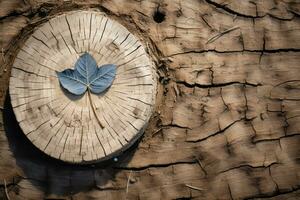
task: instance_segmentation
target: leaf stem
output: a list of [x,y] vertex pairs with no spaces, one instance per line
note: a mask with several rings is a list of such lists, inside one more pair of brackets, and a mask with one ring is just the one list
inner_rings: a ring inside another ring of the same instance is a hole
[[92,101],[90,89],[88,87],[88,95],[91,107],[96,118],[101,128],[104,129],[105,128],[100,121],[97,115],[93,104]]

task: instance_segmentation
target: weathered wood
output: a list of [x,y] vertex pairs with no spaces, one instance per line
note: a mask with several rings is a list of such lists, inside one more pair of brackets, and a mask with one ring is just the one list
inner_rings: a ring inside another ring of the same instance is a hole
[[[50,20],[37,29],[27,40],[19,52],[13,65],[10,81],[11,102],[17,119],[24,133],[33,143],[38,148],[53,157],[67,162],[78,163],[102,160],[110,158],[118,152],[123,151],[140,136],[152,113],[156,91],[156,77],[153,66],[141,42],[124,27],[102,13],[93,11],[80,11],[76,12],[70,12],[56,17]],[[105,94],[97,95],[89,93],[79,97],[68,94],[60,87],[56,72],[69,68],[73,68],[78,57],[85,52],[89,52],[96,59],[99,66],[104,64],[111,63],[117,65],[117,74],[112,86]],[[67,104],[62,109],[56,110],[57,106]],[[125,112],[133,117],[125,117]],[[95,127],[95,123],[99,123],[100,127]],[[136,123],[139,119],[143,123]],[[113,101],[107,99],[116,99]]]
[[[34,24],[49,17],[39,17],[46,13],[53,17],[67,10],[90,7],[102,11],[122,24],[144,42],[152,58],[157,62],[160,83],[157,98],[156,113],[137,148],[118,158],[118,162],[113,164],[87,167],[66,166],[44,157],[30,146],[18,129],[8,129],[16,124],[8,126],[5,120],[9,115],[0,120],[3,125],[0,136],[0,157],[6,162],[0,162],[0,180],[6,178],[8,193],[11,199],[39,199],[43,198],[80,199],[236,199],[299,199],[300,175],[299,155],[300,149],[299,124],[299,70],[300,56],[299,21],[300,5],[298,0],[277,1],[229,0],[158,0],[122,1],[118,0],[102,1],[94,0],[52,1],[30,0],[31,15],[14,16],[13,18],[27,18],[29,23]],[[115,85],[115,93],[97,106],[101,110],[107,103],[114,104],[116,111],[109,110],[105,111],[112,119],[116,115],[123,115],[120,125],[134,119],[134,104],[126,104],[127,96],[119,92],[128,91],[135,95],[139,94],[134,87]],[[7,71],[1,78],[0,96],[5,94],[10,69],[9,60],[13,60],[6,54]],[[120,68],[119,73],[127,74],[119,83],[126,82],[135,66]],[[12,43],[22,44],[22,36],[20,41],[5,41],[10,47],[7,52],[16,56]],[[51,68],[31,75],[42,81]],[[67,104],[57,105],[58,99],[53,102],[54,112],[59,113]],[[31,91],[29,99],[37,95],[37,91]],[[114,45],[109,45],[109,51],[117,51]],[[13,95],[17,94],[25,89],[17,88]],[[5,194],[2,185],[0,194],[5,198]],[[130,37],[125,45],[133,45]],[[92,121],[97,129],[101,129],[96,121]],[[51,124],[56,124],[59,119],[53,118]],[[133,76],[148,75],[148,70],[146,74],[137,73]],[[4,20],[3,27],[7,27],[8,21]],[[102,147],[109,149],[107,141]],[[80,144],[80,138],[76,138],[74,133],[75,140]],[[76,45],[84,46],[84,41]],[[22,105],[17,109],[24,110]],[[27,25],[20,23],[20,27]],[[72,37],[65,40],[72,41]]]

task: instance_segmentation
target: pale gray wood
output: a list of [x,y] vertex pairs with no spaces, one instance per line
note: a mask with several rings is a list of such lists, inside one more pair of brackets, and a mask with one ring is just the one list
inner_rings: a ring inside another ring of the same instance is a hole
[[[63,14],[52,19],[36,29],[26,42],[19,52],[14,62],[10,80],[10,93],[12,105],[17,119],[24,133],[33,144],[50,156],[71,163],[79,163],[97,161],[110,158],[118,152],[122,151],[140,136],[151,115],[155,103],[156,87],[156,77],[153,63],[148,56],[141,42],[123,26],[99,12],[91,11],[76,11]],[[91,94],[91,102],[87,93],[79,98],[73,97],[62,90],[55,71],[61,71],[67,68],[72,68],[79,56],[85,52],[91,53],[99,65],[111,63],[117,65],[116,77],[110,89],[106,92],[100,95]]]

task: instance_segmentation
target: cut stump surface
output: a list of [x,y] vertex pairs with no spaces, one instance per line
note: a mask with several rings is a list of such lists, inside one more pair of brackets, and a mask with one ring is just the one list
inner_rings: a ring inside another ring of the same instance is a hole
[[[156,91],[156,78],[153,63],[148,56],[141,42],[123,26],[99,12],[91,11],[78,11],[66,13],[53,18],[35,30],[25,43],[18,53],[13,65],[10,81],[10,96],[14,112],[23,132],[32,143],[41,150],[52,157],[71,163],[79,163],[104,160],[116,155],[127,148],[140,136],[152,113]],[[98,66],[106,64],[115,64],[117,68],[116,77],[111,87],[105,92],[99,95],[91,94],[90,99],[87,92],[81,96],[72,95],[61,87],[56,72],[69,68],[73,68],[78,58],[85,52],[90,53],[97,62]]]

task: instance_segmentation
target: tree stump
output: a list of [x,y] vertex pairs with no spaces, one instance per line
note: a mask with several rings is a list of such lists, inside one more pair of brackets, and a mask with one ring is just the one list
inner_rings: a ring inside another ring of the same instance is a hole
[[[133,1],[121,0],[79,0],[65,1],[43,0],[0,0],[0,48],[2,55],[0,61],[0,199],[22,200],[27,199],[38,200],[42,199],[111,200],[127,199],[134,200],[164,200],[185,199],[202,200],[239,199],[269,200],[299,199],[300,195],[300,66],[300,0],[277,1],[229,0],[137,0]],[[6,95],[13,62],[20,48],[34,29],[46,21],[65,12],[79,9],[91,9],[100,11],[123,25],[146,45],[149,54],[156,63],[159,79],[155,104],[155,113],[149,122],[144,134],[137,147],[118,157],[118,162],[107,162],[96,165],[65,165],[55,159],[50,159],[31,145],[17,125],[11,106],[10,100]]]
[[[152,62],[148,56],[141,42],[123,26],[100,12],[92,11],[76,11],[66,13],[51,19],[35,30],[18,53],[14,62],[10,79],[10,96],[14,112],[22,130],[29,140],[42,151],[54,158],[73,163],[80,163],[104,160],[116,155],[131,145],[142,133],[152,113],[156,91],[156,77]],[[73,68],[78,58],[85,52],[91,54],[99,65],[111,63],[117,66],[116,76],[112,85],[107,91],[100,95],[87,93],[81,96],[72,95],[61,87],[56,72],[69,68]]]

